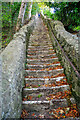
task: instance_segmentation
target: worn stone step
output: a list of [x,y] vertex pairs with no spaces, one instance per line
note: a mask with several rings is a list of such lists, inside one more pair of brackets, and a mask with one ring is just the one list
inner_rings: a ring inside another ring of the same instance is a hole
[[28,51],[28,53],[26,54],[33,55],[40,55],[38,56],[42,55],[41,56],[49,54],[52,55],[50,54],[54,54],[54,50],[49,50],[51,51],[44,50],[46,51],[34,51],[36,52],[32,51]]
[[[66,98],[65,95],[65,90],[62,94],[61,92],[61,96],[60,95],[59,96],[60,92],[56,93],[57,94],[52,94],[52,97],[51,95],[51,94],[50,94],[46,96],[45,95],[44,93],[41,94],[37,93],[37,94],[32,96],[28,95],[24,96],[23,99],[23,103],[26,104],[33,104],[31,105],[35,104],[42,103],[40,102],[46,101],[46,103],[48,103],[54,107],[51,108],[55,108],[54,109],[59,107],[64,107],[63,103],[61,106],[60,105],[56,107],[54,106],[56,106],[55,103],[58,104],[58,102],[63,102],[67,102],[67,105],[70,105],[70,103],[69,103],[70,100],[71,104],[75,104],[76,103],[74,98],[72,97],[69,98],[69,100],[69,102],[68,100],[68,96],[70,95],[66,95]],[[60,103],[60,104],[61,104],[62,103]]]
[[45,48],[40,48],[42,49],[38,48],[39,49],[28,48],[27,52],[28,51],[35,51],[33,52],[40,51],[49,51],[54,49],[52,47],[48,48],[48,46],[45,50]]
[[[52,112],[53,111],[49,109],[45,109],[42,113],[40,109],[40,111],[33,111],[35,110],[31,111],[23,109],[22,116],[21,114],[22,118],[24,118],[31,120],[29,119],[35,119],[33,120],[37,119],[38,120],[39,119],[44,120],[48,119],[52,120],[80,120],[80,118],[76,116],[77,117],[72,117],[68,116],[70,117],[64,116],[66,117],[65,119],[63,115],[63,117],[58,117],[61,115],[57,116],[59,115],[55,116],[56,115]],[[65,107],[65,109],[69,109],[71,107]],[[56,111],[56,109],[53,110]],[[61,110],[61,112],[62,112],[62,111]],[[57,113],[56,112],[56,114],[57,114]],[[24,116],[25,116],[26,117],[24,117]],[[58,119],[58,118],[59,118],[60,119]]]
[[40,48],[46,48],[44,49],[49,48],[53,48],[52,45],[42,45],[44,46],[39,45],[33,46],[29,45],[28,48],[36,49],[37,47],[37,49]]
[[[64,85],[66,86],[66,85],[68,85],[67,80],[64,78],[59,81],[52,81],[50,80],[48,81],[47,79],[46,81],[39,81],[38,79],[37,82],[35,80],[33,81],[32,80],[30,81],[28,80],[30,82],[26,82],[26,85],[25,88],[23,89],[28,88],[28,89],[35,89],[35,88],[37,89],[37,88],[40,88],[41,89],[43,87],[44,88],[46,87],[46,88],[50,88],[51,87],[51,88],[60,88],[62,86],[63,87]],[[37,84],[38,82],[39,81],[39,84]],[[62,94],[60,93],[60,94]],[[68,91],[69,92],[69,91]],[[34,93],[33,93],[34,94]],[[44,93],[43,93],[44,94]],[[35,96],[35,95],[34,96]]]
[[43,44],[48,45],[52,45],[50,41],[29,41],[29,45],[33,46],[38,45],[42,45]]
[[[65,91],[61,91],[54,93],[50,94],[50,92],[47,96],[44,92],[40,93],[33,94],[35,93],[32,94],[34,95],[27,95],[27,94],[23,96],[23,101],[53,101],[51,102],[58,101],[56,102],[60,101],[63,101],[64,99],[68,100],[69,99],[68,103],[70,101],[72,105],[73,104],[77,103],[75,101],[75,100],[71,94],[72,93],[68,90],[63,90]],[[67,104],[71,105],[70,104],[70,103]]]
[[30,76],[32,77],[28,76],[25,76],[25,80],[43,80],[41,81],[46,80],[54,80],[59,81],[64,78],[65,78],[65,76],[63,72],[62,74],[58,74],[53,76],[48,76],[42,77],[38,78],[40,77],[36,77]]
[[37,54],[39,55],[28,54],[27,57],[28,58],[34,59],[32,58],[36,59],[40,59],[38,58],[42,59],[40,58],[47,58],[45,59],[50,58],[57,55],[55,54],[57,53],[52,53],[54,54],[39,54],[41,55]]
[[58,100],[62,99],[69,98],[71,102],[75,104],[75,101],[71,94],[70,90],[63,90],[65,91],[60,91],[46,94],[45,95],[44,91],[40,92],[41,93],[37,92],[36,91],[36,95],[35,93],[31,94],[26,94],[24,95],[24,99],[22,100],[26,101],[24,100],[29,101],[55,101],[56,99],[60,99]]
[[63,73],[64,69],[62,68],[63,69],[50,70],[42,70],[44,71],[38,70],[33,71],[31,70],[26,70],[26,74],[27,76],[40,77],[48,76],[49,74],[49,76],[56,75],[59,73]]
[[[63,84],[68,82],[66,82],[66,78],[65,77],[59,77],[56,79],[53,78],[53,79],[48,79],[47,77],[46,79],[43,78],[43,79],[39,78],[37,79],[35,78],[34,79],[32,78],[31,80],[30,78],[27,79],[27,78],[25,78],[25,81],[27,85],[29,85],[30,87],[33,85],[33,86],[40,86],[45,84],[53,84],[57,86],[58,85],[59,86],[62,83]],[[63,82],[63,83],[62,82]]]
[[31,88],[23,88],[23,96],[30,95],[36,95],[37,93],[42,94],[43,91],[45,95],[48,95],[54,93],[52,94],[56,94],[58,92],[62,92],[66,90],[70,90],[69,85],[64,85],[60,86],[50,87],[45,87]]
[[41,46],[36,47],[32,47],[28,46],[28,50],[35,50],[33,51],[40,50],[51,50],[49,49],[53,50],[53,46],[49,47],[47,46],[39,47]]
[[[68,117],[63,119],[65,120],[80,120],[80,117],[74,117],[76,118],[72,117]],[[64,120],[62,119],[60,119],[60,120]]]
[[34,46],[40,45],[40,46],[44,44],[46,45],[44,46],[48,45],[52,45],[53,44],[49,41],[36,41],[38,42],[33,41],[29,41],[29,45]]
[[[50,105],[49,107],[49,103],[50,102],[46,101],[41,102],[43,101],[36,102],[35,100],[35,104],[27,104],[26,100],[24,103],[23,101],[23,109],[27,110],[31,112],[34,111],[38,112],[43,113],[47,108],[49,111]],[[42,112],[40,112],[40,111],[41,111]]]
[[56,63],[58,64],[50,64],[46,65],[48,64],[44,65],[34,65],[26,64],[26,69],[34,69],[39,70],[48,68],[52,67],[52,68],[56,67],[60,65],[60,63]]
[[[63,101],[65,98],[65,91],[61,92],[59,92],[55,94],[51,94],[45,95],[43,91],[42,94],[37,93],[32,95],[27,95],[27,94],[23,97],[23,101],[26,101],[29,103],[30,101],[50,101],[48,102],[53,101],[51,102],[58,101],[56,102]],[[66,95],[66,99],[67,97],[69,95]],[[60,93],[61,93],[61,94],[60,95]],[[72,99],[73,99],[73,98],[72,97]],[[65,99],[65,101],[66,101],[66,100]],[[74,101],[73,100],[73,102],[74,102]],[[34,103],[35,102],[33,102],[33,103]],[[28,102],[28,101],[29,101],[29,102]]]
[[34,47],[38,48],[36,47],[44,47],[42,46],[47,47],[52,47],[52,45],[43,43],[39,44],[30,44],[28,45],[34,48]]
[[37,77],[29,76],[25,76],[25,79],[28,80],[46,80],[44,79],[49,80],[54,80],[59,81],[64,78],[65,78],[65,77],[64,73],[59,73],[61,74],[57,73],[56,75],[49,76],[49,75],[42,77]]
[[57,109],[59,107],[67,107],[68,105],[67,100],[66,99],[62,99],[56,100],[55,99],[51,101],[24,101],[22,102],[23,106],[23,108],[27,110],[28,109],[30,111],[34,111],[32,110],[37,111],[41,111],[39,110],[44,111],[46,109]]
[[54,55],[54,50],[51,49],[47,50],[41,50],[37,49],[39,50],[27,50],[28,54],[31,53],[50,53],[48,54],[53,53]]
[[52,47],[52,45],[50,44],[45,43],[41,42],[37,44],[28,43],[30,44],[28,45],[33,47],[31,48],[36,47],[37,49],[37,47],[41,48],[41,47],[45,48],[46,47]]
[[29,45],[28,48],[28,50],[48,50],[52,49],[53,51],[53,46],[51,45],[37,46],[34,46],[36,47]]
[[[47,42],[48,44],[48,42],[51,43],[51,40],[47,37],[49,36],[46,36],[44,37],[44,35],[41,36],[40,34],[40,38],[33,38],[34,37],[30,38],[30,41],[28,42],[34,42],[38,43],[42,41],[43,42]],[[43,37],[45,39],[44,41],[43,41]],[[39,35],[37,36],[39,37]],[[35,36],[35,35],[34,34],[34,36]],[[46,40],[45,38],[46,37]]]
[[[31,58],[34,59],[32,58],[38,59],[47,58],[45,59],[50,58],[51,58],[57,55],[53,52],[51,53],[44,52],[44,54],[42,53],[37,54],[39,53],[32,53],[28,54],[30,53],[27,54],[27,58]],[[35,57],[34,58],[34,56],[35,56]]]
[[57,62],[58,62],[58,58],[56,57],[52,58],[42,59],[29,59],[28,57],[27,62],[29,64],[34,64],[32,65],[36,64],[34,65],[39,64],[37,65],[42,64],[40,65],[45,64],[52,63],[56,61]]
[[[49,71],[49,72],[62,70],[64,68],[60,65],[54,65],[56,66],[47,67],[46,65],[46,68],[38,69],[37,70],[35,65],[35,69],[30,68],[32,69],[28,68],[25,70],[28,72],[38,72],[36,73],[41,72],[39,73],[44,72]],[[38,67],[39,67],[39,66],[38,65]]]
[[53,53],[49,54],[41,54],[35,55],[31,54],[27,54],[27,57],[36,58],[38,57],[41,58],[39,57],[43,58],[47,58],[45,57],[50,58],[57,55],[56,54],[54,51]]

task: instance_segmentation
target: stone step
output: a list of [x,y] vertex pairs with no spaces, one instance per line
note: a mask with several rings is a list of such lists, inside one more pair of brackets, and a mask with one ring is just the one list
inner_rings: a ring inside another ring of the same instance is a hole
[[[67,114],[62,115],[61,117],[61,114],[57,114],[57,112],[52,112],[55,111],[56,111],[56,109],[52,110],[48,109],[45,109],[42,113],[40,109],[40,111],[33,111],[35,110],[31,111],[23,109],[21,117],[24,119],[25,118],[30,120],[31,119],[37,120],[35,119],[40,120],[38,119],[44,120],[48,119],[49,120],[80,120],[80,119],[76,114],[75,117],[71,117],[69,113],[69,116],[67,116]],[[66,109],[68,111],[70,108],[71,107],[65,107],[65,112],[66,114]],[[64,110],[60,109],[60,113],[64,112],[62,111]],[[65,116],[65,117],[64,118],[64,116]]]
[[[41,46],[39,47],[43,46],[42,42],[40,42],[41,44],[36,43],[35,45],[35,43],[31,44],[28,45],[32,47],[34,46],[37,47]],[[52,47],[52,44],[45,44],[44,47],[49,47],[47,46]]]
[[45,101],[24,101],[22,102],[23,106],[23,109],[29,110],[30,111],[34,111],[32,110],[37,111],[42,111],[42,112],[46,109],[57,109],[59,107],[67,107],[68,105],[67,100],[65,99],[61,99],[59,100]]
[[35,66],[35,69],[34,69],[30,68],[32,69],[28,68],[27,67],[26,72],[32,72],[36,73],[34,72],[38,73],[47,72],[48,71],[49,72],[53,72],[63,70],[62,66],[61,65],[57,65],[55,66],[51,67],[53,66],[44,68],[41,69],[38,69],[37,67],[37,70]]
[[32,96],[30,95],[34,96],[33,95],[35,96],[37,93],[42,94],[44,92],[45,95],[48,95],[54,93],[52,94],[56,94],[58,92],[62,92],[68,90],[70,90],[69,85],[63,85],[61,86],[49,87],[45,87],[31,88],[23,88],[23,96],[29,95]]
[[[67,117],[69,118],[65,118],[63,119],[65,120],[80,120],[80,117]],[[64,120],[62,119],[60,119],[60,120]]]
[[[35,58],[27,58],[27,61],[44,61],[53,60],[57,59],[56,60],[58,59],[58,57],[54,55],[55,56],[53,56],[49,58],[40,58],[42,59],[38,58],[39,59]],[[58,61],[58,62],[59,62],[60,61]],[[56,61],[56,62],[57,62],[57,61]]]
[[[33,104],[31,105],[36,104],[41,104],[42,102],[46,103],[50,103],[49,104],[54,106],[55,102],[56,103],[59,104],[56,102],[67,102],[67,104],[67,105],[71,105],[68,103],[69,101],[68,100],[68,96],[70,95],[67,94],[65,99],[65,90],[62,94],[62,92],[59,92],[55,94],[50,94],[47,96],[45,96],[44,92],[43,94],[39,94],[39,93],[35,95],[37,96],[32,95],[34,96],[27,95],[23,97],[23,104]],[[71,104],[75,104],[76,103],[74,98],[73,97],[69,97],[69,99],[71,103]],[[61,106],[56,107],[56,108],[61,107],[63,107],[63,103]],[[54,107],[52,108],[56,109]],[[60,93],[61,93],[61,94],[60,95]]]
[[[37,93],[32,95],[28,95],[27,94],[25,96],[23,96],[23,100],[24,102],[27,101],[29,103],[30,101],[34,101],[33,104],[35,101],[48,101],[48,104],[51,100],[52,102],[57,101],[58,103],[59,101],[63,101],[65,98],[66,100],[69,99],[72,104],[75,104],[76,102],[75,102],[75,99],[70,95],[71,94],[70,91],[56,92],[56,94],[48,94],[48,95],[45,95],[44,92],[43,92],[40,94],[40,93]],[[70,93],[70,94],[69,93]]]
[[33,46],[34,44],[34,46],[37,45],[45,44],[46,45],[52,45],[51,42],[47,41],[29,41],[29,45]]
[[36,51],[37,50],[44,50],[42,51],[47,50],[53,50],[53,45],[52,47],[48,46],[50,47],[46,46],[43,46],[43,47],[38,46],[38,48],[33,47],[35,48],[31,47],[29,49],[29,46],[27,50],[29,51],[32,50]]
[[65,77],[64,73],[58,73],[56,74],[51,76],[48,74],[49,75],[42,77],[43,76],[38,77],[40,76],[35,77],[37,76],[27,76],[26,74],[25,78],[26,80],[30,80],[28,79],[33,80],[42,80],[46,79],[49,80],[53,80],[60,81],[61,79],[61,78]]
[[58,66],[54,67],[56,66],[52,67],[51,67],[43,69],[37,69],[39,70],[33,69],[26,69],[26,72],[31,72],[34,73],[32,72],[36,73],[40,73],[44,72],[44,73],[48,71],[49,72],[53,72],[58,71],[62,70],[60,71],[64,70],[59,64]]
[[54,50],[52,51],[53,50],[47,51],[48,50],[44,51],[34,51],[36,52],[32,51],[28,51],[28,53],[26,54],[33,55],[40,55],[38,56],[42,55],[41,56],[49,54],[49,55],[54,54]]
[[42,59],[32,59],[28,58],[27,61],[28,64],[32,64],[35,65],[33,64],[37,65],[35,64],[39,65],[40,64],[41,65],[50,63],[57,62],[58,62],[58,58],[56,57],[52,57],[54,58],[50,58],[44,59],[46,58]]
[[48,47],[54,47],[52,45],[44,43],[40,42],[42,43],[34,44],[29,44],[29,46],[33,46],[29,48],[35,48],[33,47],[39,48],[43,47],[41,48],[48,48],[46,47],[50,48]]
[[44,49],[49,48],[53,48],[52,45],[42,45],[44,46],[38,45],[35,46],[29,45],[28,48],[36,49],[37,47],[37,49],[40,48],[46,48]]
[[26,70],[26,74],[27,76],[40,77],[44,77],[50,75],[48,76],[57,75],[59,73],[63,73],[64,69],[62,68],[63,69],[50,70],[42,70],[44,71],[38,70],[33,71],[31,70]]
[[65,78],[65,77],[64,73],[59,74],[58,72],[57,75],[51,76],[47,75],[49,76],[39,77],[27,76],[25,76],[25,79],[28,80],[40,80],[38,81],[43,80],[41,81],[46,80],[54,80],[59,81],[64,78]]
[[34,59],[32,58],[37,59],[41,58],[39,59],[43,58],[47,58],[45,59],[50,58],[57,55],[55,54],[57,53],[52,53],[54,54],[43,54],[45,55],[41,54],[40,55],[38,54],[39,55],[27,54],[27,58],[29,58]]
[[51,49],[47,50],[41,50],[37,49],[39,50],[27,50],[28,53],[53,53],[54,55],[54,50]]
[[[63,90],[65,91],[61,90],[61,91],[56,92],[58,91],[51,93],[47,93],[49,94],[44,93],[44,91],[40,92],[41,93],[37,92],[36,91],[36,95],[35,93],[31,94],[33,93],[29,94],[26,94],[28,93],[24,94],[24,96],[23,100],[30,101],[47,101],[45,100],[49,101],[52,101],[58,99],[60,99],[58,100],[67,98],[69,99],[70,97],[70,101],[73,103],[75,103],[75,102],[74,98],[71,98],[72,95],[71,94],[70,90]],[[55,87],[56,87],[56,86],[55,85]]]
[[[55,93],[55,92],[50,94],[50,93],[46,95],[44,92],[34,94],[34,92],[32,95],[30,94],[31,95],[27,94],[29,95],[25,94],[23,97],[23,101],[57,101],[55,100],[59,101],[63,101],[61,100],[65,99],[69,100],[68,103],[69,101],[73,104],[77,103],[75,101],[75,100],[71,94],[70,90],[63,90],[65,91],[60,91]],[[70,105],[70,104],[69,103],[69,105]]]
[[44,42],[38,41],[40,42],[29,42],[29,45],[32,46],[39,46],[37,45],[42,46],[40,45],[44,46],[42,45],[48,46],[46,45],[52,46],[52,43],[51,42],[47,42],[43,41]]
[[[36,59],[39,58],[39,59],[42,59],[42,58],[51,58],[57,55],[53,52],[51,53],[44,52],[44,54],[43,53],[40,53],[38,54],[38,53],[27,53],[27,56],[28,58],[32,58],[32,59],[34,58]],[[34,57],[35,56],[35,57]],[[33,57],[33,58],[32,57]]]
[[32,50],[36,51],[37,50],[51,50],[49,49],[53,50],[53,45],[52,47],[44,46],[42,47],[38,46],[37,48],[35,47],[28,46],[28,50]]
[[52,45],[52,48],[51,46],[47,46],[41,47],[42,46],[37,46],[33,48],[33,45],[32,47],[27,49],[27,51],[47,51],[54,50]]
[[34,69],[39,70],[48,68],[52,67],[52,68],[56,67],[60,65],[60,63],[56,63],[58,64],[50,64],[46,65],[48,64],[44,65],[34,65],[26,64],[26,69]]
[[46,80],[54,80],[59,81],[64,78],[65,78],[65,76],[63,72],[62,74],[58,74],[53,76],[48,76],[42,77],[38,78],[40,77],[36,77],[30,76],[32,77],[28,76],[25,76],[25,79],[28,80],[43,80],[41,81]]
[[[71,110],[70,109],[72,108],[68,107],[63,107],[65,108],[61,107],[64,109],[60,109],[60,107],[58,111],[58,109],[54,109],[50,110],[51,109],[45,109],[42,113],[40,109],[40,111],[35,111],[33,110],[31,111],[23,109],[23,111],[21,117],[24,118],[28,119],[32,119],[37,120],[35,119],[40,120],[38,119],[44,120],[48,119],[49,120],[80,120],[80,118],[77,114],[76,112],[74,117],[73,117],[69,114],[68,116],[67,117],[66,111],[70,111],[68,112],[70,113]],[[56,112],[57,110],[59,113],[59,114]],[[74,114],[74,113],[73,112],[73,114]]]
[[[40,38],[33,38],[35,39],[31,38],[29,42],[33,42],[38,43],[42,41],[42,42],[50,43],[51,44],[52,43],[50,39],[46,36],[46,38],[47,39],[43,41],[42,37],[43,39],[44,38],[45,39],[45,38],[42,34],[42,36],[40,34]],[[38,36],[39,36],[39,35],[38,34]]]
[[[29,68],[26,69],[26,71],[46,71],[55,70],[64,68],[59,64],[55,64],[52,66],[53,65],[49,66],[51,65],[46,66],[42,65],[38,66],[40,65],[31,65],[31,69]],[[42,69],[37,68],[37,70],[36,69],[36,67],[40,67]],[[27,65],[27,67],[30,67],[30,65]],[[32,68],[32,66],[35,67],[35,69]]]
[[49,78],[44,79],[43,77],[43,79],[39,78],[38,79],[34,78],[35,79],[31,78],[33,79],[27,78],[25,78],[25,80],[26,84],[30,86],[30,87],[33,86],[40,86],[46,84],[54,84],[54,86],[58,86],[62,84],[67,83],[67,81],[65,77],[59,77],[56,79],[52,78],[54,79],[47,79]]

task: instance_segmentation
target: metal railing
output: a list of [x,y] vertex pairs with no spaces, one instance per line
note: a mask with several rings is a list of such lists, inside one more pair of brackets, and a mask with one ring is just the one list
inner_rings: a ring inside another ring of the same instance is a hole
[[67,56],[62,47],[59,43],[57,39],[56,38],[53,33],[54,33],[52,29],[50,24],[48,22],[48,25],[51,30],[53,36],[56,42],[60,48],[63,53],[65,57],[72,67],[78,77],[79,78],[80,78],[80,74],[76,68]]

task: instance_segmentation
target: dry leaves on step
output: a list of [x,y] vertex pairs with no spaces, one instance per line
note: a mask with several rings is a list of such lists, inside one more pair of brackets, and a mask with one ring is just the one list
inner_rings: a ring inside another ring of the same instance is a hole
[[62,107],[64,108],[59,107],[58,109],[54,109],[49,112],[49,114],[53,116],[53,118],[58,118],[58,119],[62,118],[71,117],[75,117],[73,118],[78,117],[79,117],[79,115],[78,111],[76,107],[76,103],[75,105],[74,103],[72,107]]

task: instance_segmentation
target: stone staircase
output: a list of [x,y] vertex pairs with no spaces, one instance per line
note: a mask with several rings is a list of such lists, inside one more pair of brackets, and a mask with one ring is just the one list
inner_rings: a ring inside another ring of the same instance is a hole
[[54,50],[50,39],[49,36],[47,28],[44,25],[41,19],[39,18],[36,23],[35,29],[30,37],[29,44],[27,52],[28,53],[27,56],[26,73],[25,80],[25,85],[23,89],[23,100],[22,105],[23,103],[23,108],[21,116],[21,118],[43,118],[66,119],[66,120],[70,119],[75,119],[77,120],[79,115],[74,98],[73,97],[71,94],[70,88],[67,82],[66,76],[64,74],[64,68],[62,67]]

